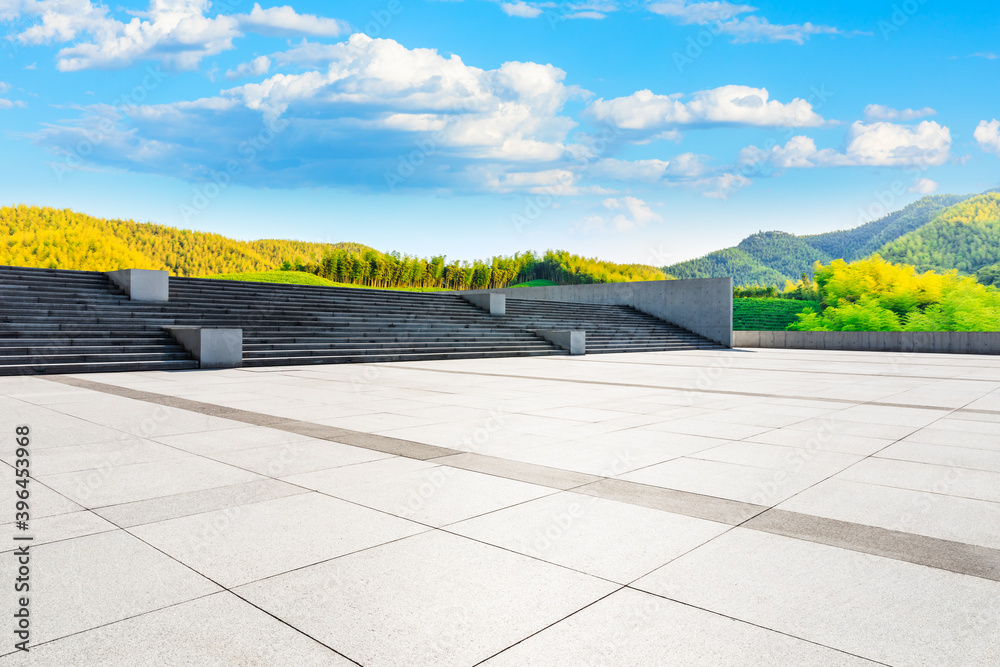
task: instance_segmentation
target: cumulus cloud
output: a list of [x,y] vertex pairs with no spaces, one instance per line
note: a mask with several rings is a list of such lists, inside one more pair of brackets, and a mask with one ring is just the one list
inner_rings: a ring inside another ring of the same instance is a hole
[[648,10],[684,25],[694,24],[701,25],[713,24],[713,32],[729,35],[733,43],[768,42],[790,41],[801,45],[813,35],[823,34],[838,35],[845,34],[841,30],[833,26],[817,25],[808,22],[801,24],[772,24],[765,17],[756,15],[744,16],[758,11],[756,7],[744,4],[736,4],[724,1],[690,2],[683,0],[665,0],[648,4]]
[[[503,192],[540,191],[555,185],[562,192],[579,192],[566,139],[577,123],[560,112],[568,100],[585,95],[584,91],[564,83],[565,73],[554,66],[511,61],[489,71],[468,65],[457,55],[445,57],[432,49],[407,49],[395,41],[358,35],[327,50],[328,60],[321,67],[294,74],[278,73],[256,82],[229,88],[216,97],[158,105],[136,105],[90,112],[113,120],[113,131],[91,157],[94,162],[197,179],[206,177],[232,159],[241,160],[241,150],[255,154],[254,160],[243,167],[240,178],[249,183],[286,186],[346,184],[377,185],[388,181],[407,187],[451,187]],[[55,151],[75,143],[88,119],[48,126],[35,139]],[[249,152],[247,142],[279,120],[283,130],[268,140],[266,147]],[[263,69],[266,61],[255,61],[246,67]]]
[[543,12],[542,8],[536,5],[531,5],[520,0],[516,2],[505,2],[501,4],[502,11],[509,16],[525,18],[535,18],[541,15]]
[[6,12],[12,18],[21,17],[35,23],[14,37],[25,45],[75,42],[56,53],[57,67],[62,71],[120,68],[142,59],[158,60],[180,69],[194,69],[202,59],[233,48],[233,40],[242,36],[244,31],[270,35],[298,35],[335,36],[347,31],[346,23],[333,19],[298,14],[289,6],[263,9],[256,3],[249,14],[208,16],[211,5],[210,0],[152,0],[144,12],[128,12],[133,16],[127,23],[114,18],[106,6],[93,4],[90,0],[26,0]]
[[795,136],[783,146],[773,146],[770,150],[749,146],[740,152],[740,163],[745,166],[768,165],[776,169],[828,167],[844,166],[917,167],[937,166],[946,163],[950,152],[951,138],[949,129],[932,121],[924,121],[913,127],[884,122],[868,124],[858,121],[851,126],[846,139],[846,149],[842,152],[832,149],[818,149],[813,139],[806,136]]
[[929,116],[936,115],[937,112],[932,108],[926,107],[917,110],[909,109],[898,110],[890,107],[876,104],[870,104],[866,106],[864,111],[866,119],[870,121],[910,121]]
[[268,56],[259,56],[251,61],[239,64],[236,68],[226,71],[226,77],[232,79],[241,78],[251,76],[260,76],[268,73],[272,62]]
[[722,200],[724,201],[740,190],[752,184],[752,180],[741,174],[729,172],[724,172],[702,180],[695,183],[696,187],[701,190],[704,197]]
[[931,194],[938,189],[938,183],[928,178],[916,178],[908,189],[909,193],[915,193],[925,195]]
[[648,203],[641,199],[631,196],[627,196],[619,198],[609,198],[602,201],[600,206],[608,212],[588,215],[574,225],[577,230],[586,233],[591,233],[608,230],[617,232],[626,233],[650,224],[663,223],[663,218],[651,209]]
[[729,85],[694,93],[687,101],[682,94],[660,95],[644,89],[628,96],[609,100],[599,99],[590,104],[584,114],[594,122],[606,124],[644,136],[680,126],[705,127],[715,125],[729,125],[785,127],[806,127],[824,125],[824,119],[815,112],[808,101],[796,98],[787,103],[771,100],[767,89],[738,85]]
[[277,36],[298,35],[307,35],[325,37],[337,37],[349,31],[349,26],[346,22],[331,18],[320,17],[309,14],[298,14],[292,6],[285,6],[263,9],[256,2],[249,14],[237,16],[240,28],[257,34]]
[[682,24],[705,24],[715,21],[721,21],[733,18],[742,14],[754,12],[756,8],[752,6],[719,1],[711,2],[698,2],[690,3],[683,0],[670,0],[652,3],[647,7],[651,12],[675,19]]
[[1000,155],[1000,120],[994,119],[988,122],[984,120],[980,122],[974,132],[974,137],[981,149],[985,152],[991,152]]

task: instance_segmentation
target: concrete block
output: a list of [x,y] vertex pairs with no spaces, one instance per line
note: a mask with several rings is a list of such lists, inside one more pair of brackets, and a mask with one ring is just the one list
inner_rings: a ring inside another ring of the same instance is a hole
[[242,329],[190,327],[165,327],[172,337],[194,357],[202,369],[236,368],[242,366]]
[[582,355],[586,353],[585,338],[585,331],[581,330],[536,330],[535,333],[543,337],[561,348],[569,351],[571,355]]
[[462,295],[465,300],[479,308],[495,316],[501,316],[506,314],[506,296],[501,293],[480,291],[480,292],[465,293]]
[[109,272],[106,273],[113,283],[128,294],[132,301],[164,302],[169,300],[169,275],[167,271],[151,270],[128,269]]

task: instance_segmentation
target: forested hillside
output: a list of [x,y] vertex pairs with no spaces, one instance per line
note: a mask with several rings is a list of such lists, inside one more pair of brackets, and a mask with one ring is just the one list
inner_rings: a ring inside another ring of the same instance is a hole
[[7,242],[0,246],[0,264],[33,267],[104,271],[126,268],[162,269],[179,276],[198,276],[297,269],[337,282],[380,287],[410,287],[471,288],[498,287],[534,279],[548,279],[564,284],[665,279],[663,272],[655,267],[633,264],[618,264],[552,250],[540,256],[531,252],[470,262],[448,261],[444,255],[422,258],[381,251],[356,243],[327,244],[285,240],[238,241],[216,234],[177,229],[168,226],[124,220],[106,220],[67,210],[39,207],[17,206],[0,208],[0,230]]
[[[663,267],[664,271],[678,278],[699,278],[732,276],[736,286],[757,284],[782,286],[786,282],[799,280],[803,273],[811,275],[815,262],[825,263],[835,259],[843,259],[848,262],[869,256],[893,241],[926,225],[952,206],[969,199],[971,195],[935,195],[924,197],[900,210],[855,228],[821,234],[798,236],[780,231],[760,232],[748,237],[735,247],[713,252],[701,258]],[[1000,259],[1000,255],[994,254],[990,265]],[[956,264],[937,268],[958,268]]]
[[987,267],[991,267],[1000,260],[1000,193],[990,193],[971,198],[947,209],[928,224],[887,244],[881,249],[880,254],[888,261],[913,265],[918,271],[955,269],[964,274],[971,274]]
[[969,198],[969,195],[933,195],[924,197],[900,210],[873,221],[852,229],[799,237],[805,242],[834,259],[843,259],[848,262],[868,256],[877,251],[889,242],[926,224],[945,209]]
[[733,276],[734,284],[738,286],[757,284],[762,285],[782,285],[790,278],[775,269],[763,265],[760,261],[737,248],[733,247],[710,253],[703,257],[663,267],[663,271],[679,279]]
[[7,240],[0,248],[0,264],[34,267],[105,271],[126,268],[166,269],[174,275],[187,276],[275,269],[285,260],[305,262],[318,260],[336,245],[274,240],[241,242],[216,234],[178,229],[162,225],[114,219],[101,219],[67,210],[39,207],[18,206],[0,208],[0,232]]

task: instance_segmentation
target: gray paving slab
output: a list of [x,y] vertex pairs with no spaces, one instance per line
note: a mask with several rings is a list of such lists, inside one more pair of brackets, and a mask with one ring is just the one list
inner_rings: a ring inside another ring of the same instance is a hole
[[285,477],[285,481],[398,516],[434,526],[441,526],[554,493],[551,488],[443,465],[429,465],[425,462],[388,459]]
[[536,558],[624,584],[628,583],[728,530],[728,525],[570,492],[562,492],[448,526],[448,530]]
[[288,496],[134,527],[130,529],[133,534],[211,579],[229,588],[340,556],[424,531],[427,527],[318,493],[308,493]]
[[757,667],[763,665],[795,665],[860,666],[877,664],[843,652],[636,590],[624,589],[584,609],[563,621],[511,647],[483,664],[489,667],[575,667],[581,665],[683,665],[693,667]]
[[210,488],[157,497],[149,499],[95,508],[93,512],[124,528],[229,508],[271,499],[306,493],[307,489],[277,480],[267,478],[244,483]]
[[[862,483],[833,478],[825,481],[780,504],[780,509],[894,530],[901,530],[920,535],[1000,549],[1000,503],[989,502],[931,492]],[[944,472],[935,483],[946,489],[962,477],[959,469],[951,469]]]
[[338,667],[356,664],[230,593],[222,592],[114,623],[32,648],[26,660],[17,655],[20,664],[35,666],[73,665],[77,667],[129,667],[137,665],[155,665],[165,667],[185,667],[193,665],[239,665],[265,667],[280,664],[315,667]]
[[238,588],[235,593],[361,664],[385,666],[404,665],[473,665],[556,622],[616,590],[619,585],[441,531],[434,531]]
[[218,462],[194,456],[187,456],[168,460],[117,466],[113,464],[89,470],[51,475],[40,474],[38,478],[53,489],[83,506],[91,508],[137,501],[180,493],[243,483],[261,479],[262,476]]
[[1000,659],[1000,637],[993,631],[1000,623],[1000,583],[979,578],[756,531],[737,528],[636,582],[634,587],[690,605],[887,664],[978,666],[996,665]]
[[[32,567],[31,580],[36,585],[31,590],[32,644],[39,644],[200,597],[221,590],[215,584],[122,530],[116,530],[40,545],[30,550]],[[14,581],[16,564],[15,557],[7,555],[0,561],[0,573],[5,581]],[[16,597],[8,594],[0,600],[5,617],[12,619]]]

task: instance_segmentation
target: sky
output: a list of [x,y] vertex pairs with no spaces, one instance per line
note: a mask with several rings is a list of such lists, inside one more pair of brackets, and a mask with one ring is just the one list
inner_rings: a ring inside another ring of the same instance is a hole
[[562,249],[607,260],[665,265],[735,244],[750,233],[775,229],[801,234],[855,227],[932,193],[974,193],[1000,185],[1000,11],[994,3],[911,0],[812,3],[643,0],[561,2],[470,0],[258,3],[247,0],[153,0],[104,5],[92,0],[0,0],[0,205],[33,204],[214,232],[241,239],[284,238],[326,242],[351,241],[414,255],[471,259],[528,250]]

